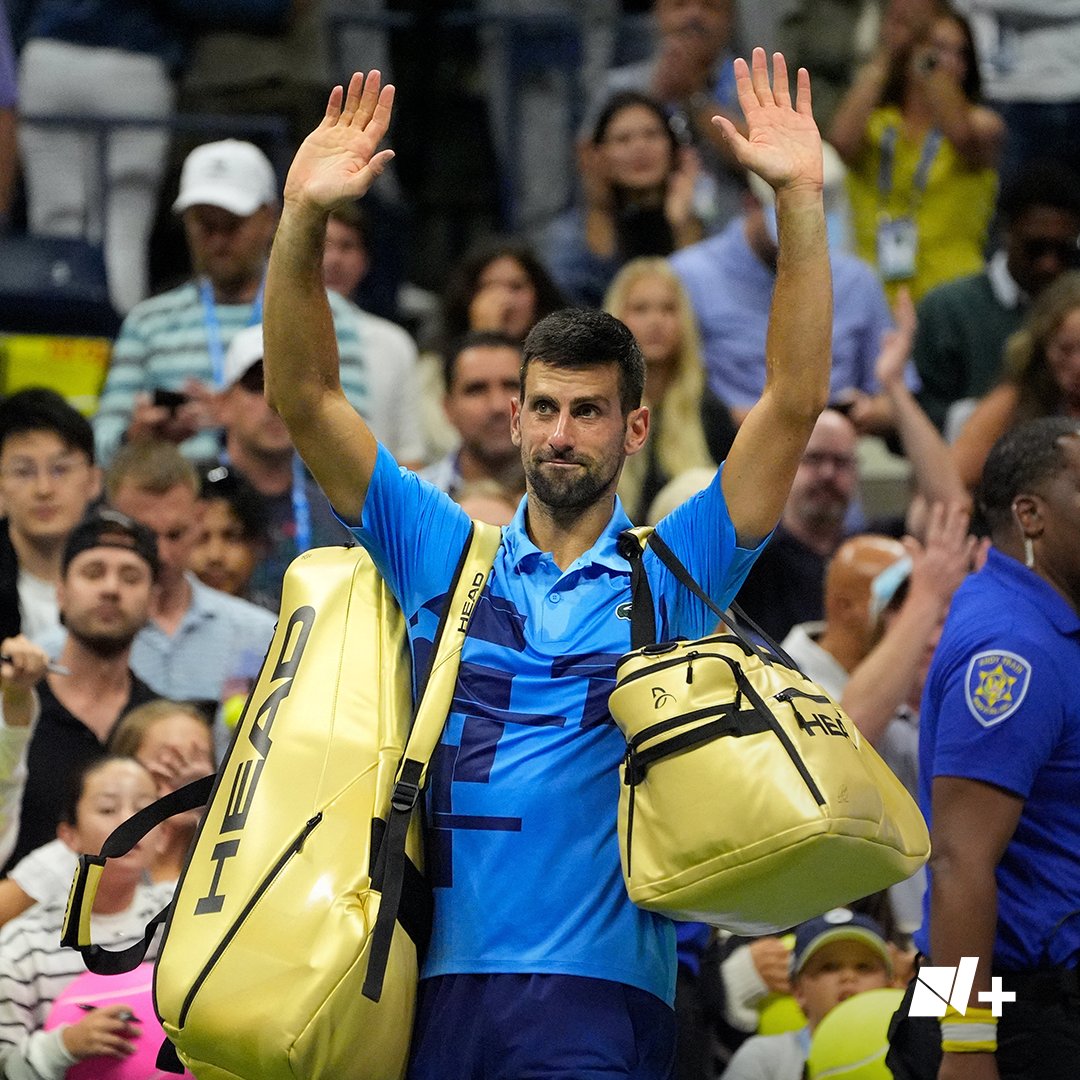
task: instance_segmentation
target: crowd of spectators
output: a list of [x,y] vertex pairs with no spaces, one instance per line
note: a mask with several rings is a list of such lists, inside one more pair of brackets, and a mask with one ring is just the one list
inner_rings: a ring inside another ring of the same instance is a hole
[[[0,918],[0,1062],[0,1076],[54,1076],[135,1036],[118,1011],[45,1033],[50,1004],[81,965],[47,962],[47,980],[18,968],[29,945],[54,932],[73,849],[101,843],[100,801],[124,813],[213,769],[266,652],[288,562],[312,546],[352,543],[263,395],[262,291],[280,204],[280,163],[243,134],[243,116],[273,114],[293,147],[318,120],[329,78],[330,5],[318,0],[187,0],[135,5],[119,0],[0,0],[0,260],[11,237],[78,239],[101,251],[111,305],[122,320],[92,416],[68,403],[51,378],[8,388],[0,406]],[[993,445],[1028,420],[1080,417],[1080,29],[1077,5],[925,0],[793,0],[759,5],[791,67],[808,66],[826,149],[825,188],[834,294],[831,398],[806,448],[781,521],[737,598],[748,613],[836,698],[915,796],[928,790],[924,687],[954,593],[987,560],[990,528],[978,492]],[[708,481],[764,385],[778,242],[771,188],[742,176],[711,116],[734,116],[733,60],[750,19],[732,0],[656,0],[592,13],[588,85],[552,92],[579,97],[559,148],[534,144],[552,133],[516,132],[542,178],[543,158],[578,162],[565,205],[524,229],[504,204],[500,227],[475,233],[438,276],[442,295],[396,280],[388,304],[368,304],[371,283],[391,265],[428,284],[410,256],[409,237],[425,202],[406,177],[388,177],[387,227],[376,199],[333,212],[323,265],[346,396],[393,456],[488,522],[508,524],[526,485],[509,421],[527,331],[560,306],[602,307],[628,324],[645,356],[652,439],[625,469],[618,492],[631,519],[643,525]],[[680,930],[680,1080],[798,1077],[824,1013],[857,990],[906,983],[923,914],[924,875],[782,937],[746,941],[698,926]],[[112,874],[100,892],[123,940],[179,870],[194,822],[186,820]],[[638,25],[648,7],[654,33],[640,54],[596,64],[596,40],[617,41],[622,19]],[[188,273],[155,275],[162,229],[181,239]],[[870,505],[875,475],[896,467],[908,487],[886,505]],[[500,5],[480,5],[476,78],[498,68],[483,23]],[[224,139],[174,120],[227,113]],[[782,1040],[768,1042],[778,998],[792,1006]],[[9,985],[35,978],[40,997],[7,1000]],[[499,155],[508,153],[506,116],[489,117]]]

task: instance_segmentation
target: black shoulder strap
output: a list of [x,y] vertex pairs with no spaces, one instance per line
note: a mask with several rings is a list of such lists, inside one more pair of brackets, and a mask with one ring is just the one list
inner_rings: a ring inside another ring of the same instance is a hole
[[132,970],[143,961],[159,925],[164,922],[171,904],[165,906],[147,923],[143,939],[125,950],[114,952],[93,944],[90,939],[89,920],[98,881],[107,859],[124,855],[156,827],[174,815],[205,806],[210,796],[217,775],[211,774],[166,795],[139,811],[116,828],[105,841],[99,855],[80,855],[78,868],[73,881],[61,938],[61,946],[79,949],[89,970],[97,974],[117,974]]
[[[648,536],[646,542],[676,579],[722,620],[748,649],[768,660],[759,647],[741,628],[749,627],[783,663],[795,670],[800,670],[786,652],[733,601],[726,613],[705,592],[658,533],[654,529]],[[632,572],[631,645],[635,650],[654,642],[656,637],[655,622],[651,596],[643,564],[641,543],[634,531],[626,530],[618,538],[618,551],[631,562]],[[636,629],[635,621],[639,591],[647,597],[647,614],[641,618]]]

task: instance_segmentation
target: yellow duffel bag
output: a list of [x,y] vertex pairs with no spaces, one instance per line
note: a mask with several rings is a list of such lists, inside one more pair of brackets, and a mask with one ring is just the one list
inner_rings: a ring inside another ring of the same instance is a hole
[[[430,928],[431,891],[423,877],[423,849],[418,800],[426,782],[426,768],[448,714],[469,616],[491,568],[501,531],[477,522],[450,589],[415,723],[405,619],[367,553],[359,548],[316,548],[295,559],[285,575],[280,619],[266,660],[244,709],[169,910],[154,982],[155,1008],[180,1061],[200,1080],[392,1080],[404,1076],[409,1051],[419,964]],[[162,814],[178,812],[185,788],[136,815],[110,837],[99,856],[82,856],[71,899],[64,941],[82,949],[89,968],[107,973],[138,961],[133,950],[115,955],[89,943],[89,912],[104,859],[124,853]]]
[[634,529],[619,546],[633,566],[632,640],[637,648],[620,659],[609,709],[627,741],[618,823],[624,878],[631,899],[639,906],[677,919],[708,922],[742,934],[774,933],[903,880],[924,864],[929,854],[929,832],[915,801],[834,700],[793,665],[761,648],[736,631],[698,640],[647,644],[653,623],[651,599],[640,556],[645,539],[677,578],[711,607],[715,607],[656,533]]

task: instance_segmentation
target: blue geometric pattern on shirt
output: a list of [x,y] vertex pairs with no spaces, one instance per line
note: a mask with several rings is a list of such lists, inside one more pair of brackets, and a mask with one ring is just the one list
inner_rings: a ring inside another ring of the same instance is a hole
[[514,652],[523,652],[526,646],[525,633],[527,615],[523,613],[507,598],[492,594],[490,585],[477,604],[471,620],[468,632],[470,637],[504,647]]
[[430,771],[431,777],[429,851],[432,884],[436,887],[450,887],[453,883],[453,829],[512,831],[521,831],[521,818],[515,817],[468,815],[453,812],[453,783],[489,783],[499,741],[509,723],[533,726],[565,726],[566,718],[562,716],[518,713],[509,709],[513,680],[511,673],[472,662],[462,662],[451,712],[464,715],[458,747],[444,742],[438,746]]
[[584,731],[600,725],[614,723],[608,707],[608,699],[615,686],[614,671],[615,665],[621,654],[597,653],[560,657],[552,663],[552,678],[567,677],[588,678],[588,685],[580,723]]

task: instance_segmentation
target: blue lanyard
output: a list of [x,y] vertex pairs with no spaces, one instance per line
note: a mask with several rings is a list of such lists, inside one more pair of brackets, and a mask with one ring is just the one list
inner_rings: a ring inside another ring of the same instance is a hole
[[[224,383],[225,346],[222,340],[220,324],[217,315],[212,284],[207,278],[201,278],[199,285],[199,291],[203,314],[204,325],[206,330],[207,348],[210,358],[214,385],[221,390]],[[262,280],[253,304],[252,312],[247,325],[252,326],[261,322],[264,282]]]
[[307,493],[306,471],[299,454],[294,453],[292,464],[292,478],[291,497],[295,527],[295,541],[298,555],[312,548],[312,525],[310,505]]
[[[908,203],[912,208],[916,207],[927,187],[931,167],[940,147],[943,137],[938,129],[931,129],[924,138],[912,183],[912,197]],[[896,144],[898,139],[898,132],[895,125],[889,125],[883,133],[878,181],[878,186],[882,204],[886,202],[893,188]]]

